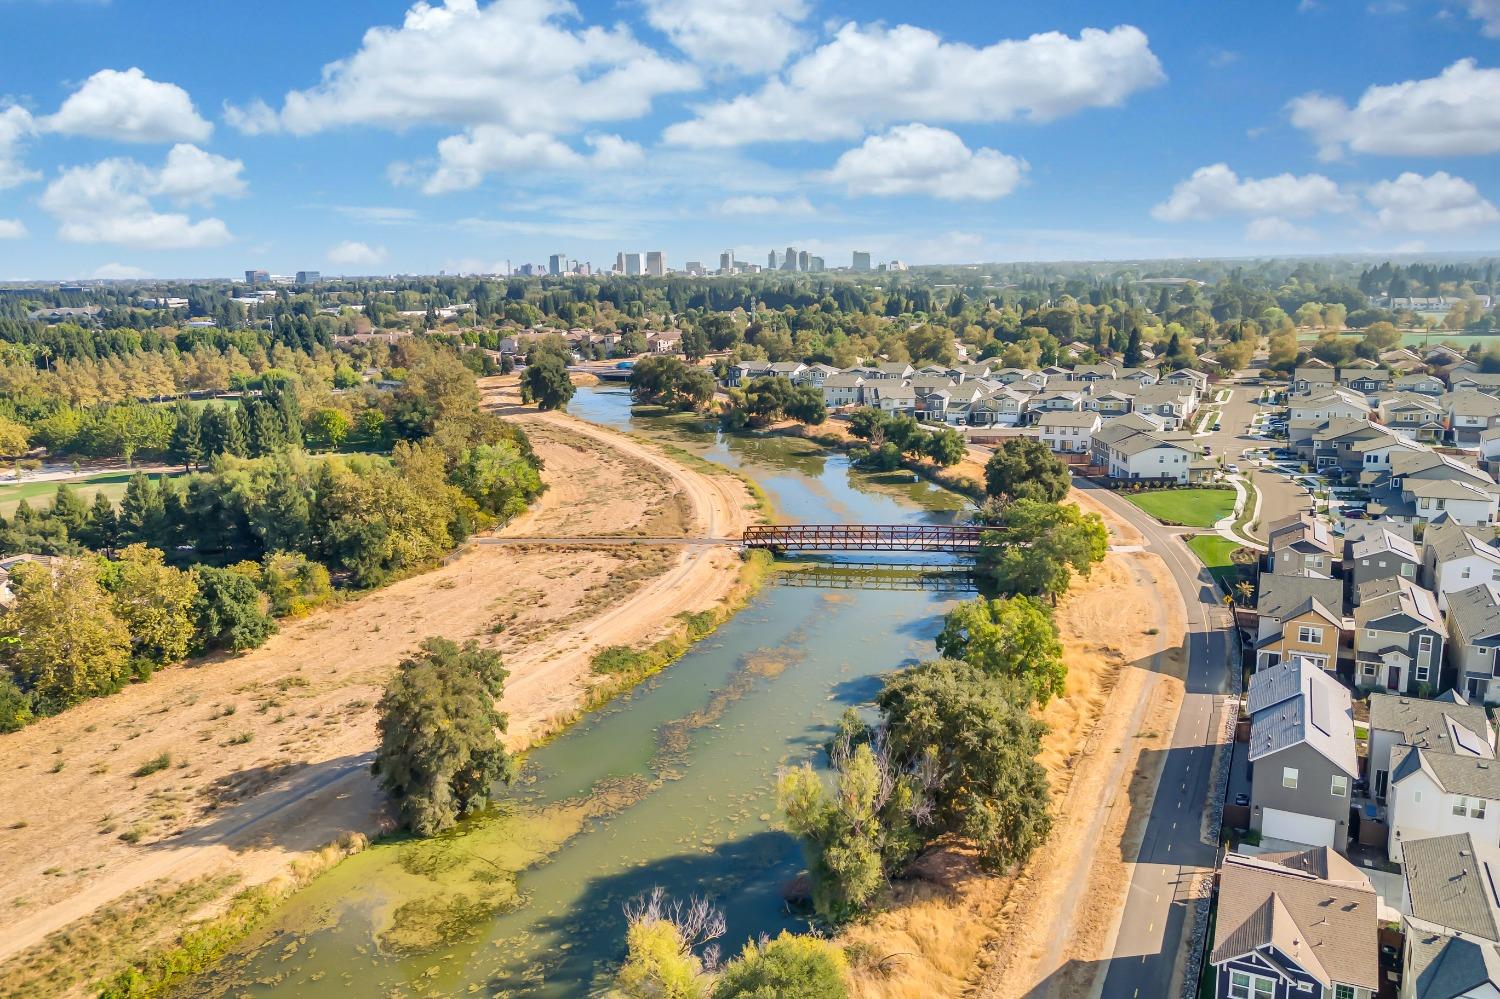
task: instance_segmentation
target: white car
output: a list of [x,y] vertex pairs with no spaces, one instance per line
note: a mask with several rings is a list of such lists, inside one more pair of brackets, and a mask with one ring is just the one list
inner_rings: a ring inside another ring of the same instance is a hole
[[1223,470],[1227,473],[1236,474],[1241,471],[1237,463],[1228,463],[1223,466]]

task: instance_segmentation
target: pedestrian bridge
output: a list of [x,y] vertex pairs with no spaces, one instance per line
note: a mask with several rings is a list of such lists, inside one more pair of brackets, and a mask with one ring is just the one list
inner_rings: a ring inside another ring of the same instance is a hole
[[793,525],[757,525],[746,528],[742,541],[745,548],[766,549],[776,553],[803,552],[878,551],[883,552],[935,552],[972,555],[978,552],[985,528],[971,525],[902,524],[898,525],[797,524]]

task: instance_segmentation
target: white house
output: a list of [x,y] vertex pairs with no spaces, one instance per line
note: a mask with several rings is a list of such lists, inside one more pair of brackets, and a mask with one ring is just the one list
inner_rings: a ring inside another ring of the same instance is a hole
[[1102,424],[1100,414],[1092,411],[1072,412],[1063,411],[1043,413],[1035,424],[1040,439],[1054,452],[1071,453],[1089,453],[1092,449],[1092,437]]
[[1500,995],[1500,900],[1495,889],[1500,883],[1500,855],[1493,846],[1463,834],[1411,841],[1404,850],[1406,913],[1402,918],[1401,982],[1398,999],[1497,999]]
[[1392,751],[1388,795],[1388,859],[1401,864],[1404,842],[1465,833],[1490,847],[1500,846],[1500,765],[1491,757],[1454,754],[1402,745]]
[[1346,389],[1337,388],[1303,398],[1294,398],[1289,402],[1289,420],[1300,420],[1321,421],[1338,418],[1349,419],[1369,419],[1370,407],[1362,396]]
[[1449,594],[1487,583],[1500,583],[1500,551],[1490,541],[1461,524],[1445,519],[1428,527],[1424,534],[1422,582],[1437,595],[1440,609],[1447,611]]
[[1131,480],[1169,479],[1185,485],[1189,480],[1190,465],[1200,452],[1198,447],[1188,439],[1173,435],[1137,432],[1107,445],[1107,460],[1108,474],[1113,478]]
[[830,409],[861,405],[864,401],[864,380],[860,375],[849,373],[840,373],[826,377],[821,386],[825,406]]

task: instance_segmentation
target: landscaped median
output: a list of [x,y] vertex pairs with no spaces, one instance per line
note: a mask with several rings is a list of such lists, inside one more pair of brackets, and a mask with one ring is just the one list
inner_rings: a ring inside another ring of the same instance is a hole
[[1235,585],[1240,579],[1239,568],[1233,560],[1234,553],[1245,547],[1218,534],[1200,534],[1192,537],[1187,542],[1188,546],[1201,560],[1224,592],[1233,594]]
[[1210,528],[1234,512],[1236,493],[1232,488],[1189,488],[1185,489],[1164,489],[1138,493],[1122,491],[1120,495],[1164,524],[1203,528]]

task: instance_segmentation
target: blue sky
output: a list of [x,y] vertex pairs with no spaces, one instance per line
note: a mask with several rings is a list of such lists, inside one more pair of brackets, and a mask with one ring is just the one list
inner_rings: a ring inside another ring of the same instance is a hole
[[0,278],[233,275],[249,267],[351,274],[495,270],[558,252],[607,266],[619,250],[664,249],[673,267],[730,249],[753,262],[791,243],[846,265],[852,248],[913,262],[1500,249],[1500,0],[1263,0],[1259,3],[885,3],[802,0],[538,0],[218,4],[133,0],[0,0]]

